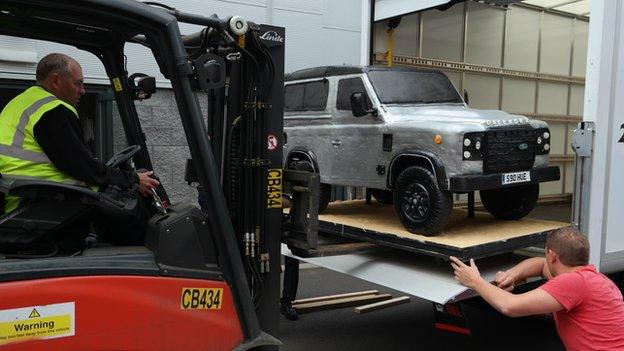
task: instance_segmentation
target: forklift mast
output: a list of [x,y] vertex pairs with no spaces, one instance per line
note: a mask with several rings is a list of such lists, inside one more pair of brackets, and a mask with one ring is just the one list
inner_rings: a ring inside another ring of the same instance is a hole
[[[124,48],[125,43],[138,43],[150,49],[162,74],[170,81],[191,156],[187,163],[186,180],[190,183],[197,183],[204,226],[198,225],[197,234],[205,262],[215,261],[224,281],[230,288],[243,339],[236,349],[276,349],[280,342],[271,336],[278,333],[278,311],[282,206],[282,128],[284,52],[284,28],[255,24],[237,16],[224,19],[184,13],[162,4],[137,2],[132,0],[0,0],[0,35],[37,39],[66,44],[92,53],[102,61],[110,81],[129,145],[138,145],[142,148],[133,158],[137,168],[152,168],[149,153],[134,102],[155,92],[140,84],[134,85],[137,76],[126,71]],[[171,257],[154,251],[158,276],[203,276],[189,269],[177,271],[162,261]],[[208,104],[207,125],[200,109],[196,92],[206,93]],[[178,23],[199,25],[204,28],[193,34],[181,35]],[[47,279],[49,273],[31,272],[28,278]],[[0,296],[5,296],[1,286],[11,282],[11,274],[0,280]],[[204,242],[215,246],[216,253],[204,249]],[[10,307],[6,299],[0,310]],[[173,205],[171,218],[179,208]],[[58,273],[53,277],[67,275],[74,273]]]

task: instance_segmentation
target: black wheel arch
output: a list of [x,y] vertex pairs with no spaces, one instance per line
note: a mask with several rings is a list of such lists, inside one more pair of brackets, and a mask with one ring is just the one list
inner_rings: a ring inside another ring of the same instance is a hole
[[290,162],[296,159],[309,161],[312,165],[315,173],[320,173],[320,169],[318,165],[317,158],[314,152],[310,150],[300,149],[293,149],[288,153],[285,164],[287,168]]
[[420,150],[418,151],[407,150],[397,153],[390,163],[386,181],[387,188],[392,189],[396,180],[401,172],[408,167],[415,165],[425,167],[433,173],[441,190],[449,190],[448,180],[444,164],[441,158],[432,152]]

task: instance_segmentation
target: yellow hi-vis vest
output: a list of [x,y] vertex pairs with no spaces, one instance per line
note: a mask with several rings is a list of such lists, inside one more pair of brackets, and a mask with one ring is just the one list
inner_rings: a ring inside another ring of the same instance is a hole
[[[78,185],[85,184],[58,170],[50,161],[34,137],[34,127],[44,113],[53,109],[60,105],[64,105],[78,118],[76,109],[39,86],[33,86],[16,97],[7,104],[0,114],[0,175],[15,178],[31,178]],[[19,197],[7,196],[5,200],[4,212],[8,213],[14,210],[19,204]]]

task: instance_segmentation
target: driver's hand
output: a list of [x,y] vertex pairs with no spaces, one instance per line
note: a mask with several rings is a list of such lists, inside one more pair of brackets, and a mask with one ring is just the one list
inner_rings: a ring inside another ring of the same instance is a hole
[[150,189],[155,188],[161,183],[154,178],[150,177],[153,173],[153,171],[147,171],[145,172],[138,172],[137,174],[139,177],[139,193],[144,197],[148,197],[151,193]]

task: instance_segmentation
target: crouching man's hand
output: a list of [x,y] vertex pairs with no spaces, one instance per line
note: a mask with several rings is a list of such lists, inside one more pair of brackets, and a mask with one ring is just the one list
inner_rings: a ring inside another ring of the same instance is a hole
[[138,172],[137,174],[139,177],[139,193],[144,197],[148,197],[151,193],[151,189],[156,187],[161,183],[157,179],[150,177],[153,175],[153,171],[147,171],[145,172]]
[[474,288],[478,281],[482,280],[479,270],[475,264],[473,259],[470,259],[470,266],[465,264],[456,257],[450,256],[451,265],[454,269],[454,273],[456,281],[457,280],[462,284],[470,288]]

